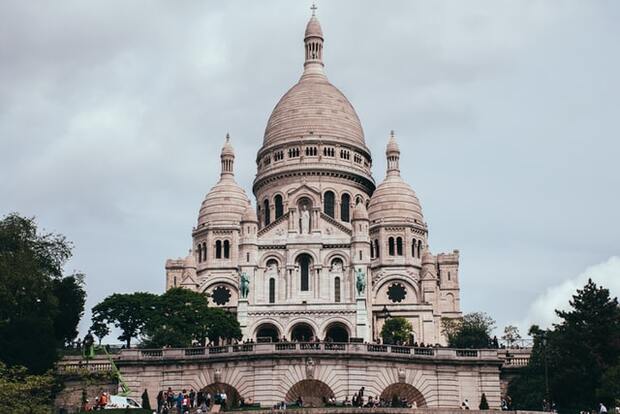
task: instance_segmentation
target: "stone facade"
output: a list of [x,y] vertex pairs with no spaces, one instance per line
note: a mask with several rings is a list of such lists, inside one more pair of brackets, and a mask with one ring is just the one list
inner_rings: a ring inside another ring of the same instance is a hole
[[301,395],[308,406],[323,406],[322,398],[334,397],[340,402],[364,387],[366,397],[378,397],[391,401],[394,395],[404,398],[422,408],[458,408],[463,400],[468,400],[472,408],[477,407],[484,392],[492,409],[500,408],[500,370],[502,363],[496,350],[458,350],[442,348],[414,348],[367,344],[309,343],[266,343],[203,348],[149,350],[131,349],[123,350],[117,363],[125,381],[136,398],[146,388],[153,397],[159,390],[174,389],[220,391],[225,390],[232,404],[239,398],[268,407],[283,401],[293,402]]
[[312,16],[307,26],[304,41],[304,71],[299,81],[278,102],[268,121],[262,146],[256,155],[257,172],[253,185],[256,207],[252,206],[245,192],[234,180],[235,154],[228,135],[221,153],[221,177],[202,202],[196,227],[192,230],[193,244],[188,257],[166,261],[166,287],[184,287],[209,294],[211,303],[237,313],[245,338],[270,337],[304,340],[330,338],[337,342],[356,337],[370,342],[377,339],[387,315],[406,317],[413,324],[414,342],[430,344],[446,344],[441,329],[441,319],[460,317],[459,278],[459,252],[432,255],[428,245],[428,230],[417,195],[399,174],[400,151],[394,133],[390,134],[386,150],[387,170],[385,179],[377,187],[371,173],[372,155],[366,144],[360,120],[347,98],[329,82],[324,72],[323,55],[323,33],[316,17]]

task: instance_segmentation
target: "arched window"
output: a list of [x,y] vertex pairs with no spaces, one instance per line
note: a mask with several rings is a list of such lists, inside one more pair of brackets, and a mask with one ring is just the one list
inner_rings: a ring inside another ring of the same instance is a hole
[[398,237],[396,240],[396,245],[397,255],[402,256],[403,254],[403,241],[401,237]]
[[198,261],[199,263],[202,262],[202,245],[200,244],[199,243],[197,251],[198,255]]
[[395,252],[395,247],[394,238],[392,237],[391,236],[388,240],[388,251],[390,256],[394,256]]
[[207,246],[206,242],[202,244],[202,249],[203,259],[201,260],[206,261],[207,259]]
[[417,245],[417,250],[418,258],[422,257],[421,256],[422,242],[423,241],[419,241]]
[[341,197],[341,213],[340,215],[341,221],[348,222],[350,221],[350,195],[346,193],[344,193]]
[[223,244],[224,256],[226,259],[230,258],[230,242],[227,240],[225,240]]
[[361,250],[359,250],[359,259],[360,261],[363,260],[363,251]]
[[370,244],[370,252],[371,258],[372,260],[375,256],[373,255],[375,255],[374,250],[374,244],[372,241]]
[[333,218],[334,218],[335,214],[335,196],[333,192],[331,191],[326,191],[324,194],[324,213]]
[[311,258],[308,254],[303,254],[298,257],[298,262],[300,274],[300,291],[309,291],[310,266],[311,262]]
[[270,278],[269,281],[269,303],[275,303],[275,278]]
[[275,209],[275,218],[276,220],[283,215],[283,200],[281,195],[276,195],[274,199]]
[[222,257],[222,244],[221,240],[217,240],[215,250],[216,248],[216,257],[217,259],[221,259]]
[[336,277],[334,280],[334,284],[335,302],[337,303],[341,302],[341,294],[340,277]]
[[265,226],[270,224],[270,215],[269,200],[265,199],[267,200],[264,200],[264,224]]
[[248,251],[246,254],[246,262],[249,262],[250,260],[250,254]]
[[376,239],[374,240],[375,252],[375,257],[377,258],[381,257],[380,256],[379,242],[378,239]]
[[416,258],[416,239],[412,239],[411,249],[411,253],[412,257]]

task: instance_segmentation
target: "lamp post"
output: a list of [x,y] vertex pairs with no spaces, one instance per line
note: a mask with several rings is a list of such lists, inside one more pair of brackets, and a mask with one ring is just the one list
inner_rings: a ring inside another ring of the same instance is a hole
[[543,356],[544,364],[545,386],[545,400],[548,407],[544,407],[545,410],[550,411],[552,405],[550,400],[549,383],[548,373],[547,350],[547,333],[546,331],[542,333]]

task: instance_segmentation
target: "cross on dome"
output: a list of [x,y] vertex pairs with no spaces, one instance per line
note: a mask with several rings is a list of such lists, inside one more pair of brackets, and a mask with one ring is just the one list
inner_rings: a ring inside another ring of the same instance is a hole
[[310,8],[312,12],[312,16],[315,16],[315,13],[318,8],[314,2],[313,2],[312,6]]

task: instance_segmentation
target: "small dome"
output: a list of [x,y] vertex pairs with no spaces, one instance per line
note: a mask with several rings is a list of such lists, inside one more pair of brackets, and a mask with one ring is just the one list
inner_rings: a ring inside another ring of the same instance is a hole
[[191,268],[196,269],[196,260],[194,255],[192,252],[192,250],[190,250],[188,255],[184,260],[184,268]]
[[371,222],[381,221],[386,222],[402,222],[415,221],[422,225],[424,221],[420,203],[413,189],[398,175],[388,175],[384,181],[378,186],[371,198],[368,209],[369,218]]
[[388,155],[392,153],[400,153],[400,150],[397,142],[394,135],[394,131],[391,131],[390,137],[386,148],[386,155]]
[[319,22],[317,18],[313,15],[309,21],[306,28],[305,34],[305,38],[312,37],[318,37],[323,38],[323,34],[322,29]]
[[353,211],[352,218],[352,220],[368,220],[369,216],[366,208],[362,202],[359,202],[355,207]]
[[234,149],[230,143],[230,136],[227,132],[226,139],[221,151],[221,156],[225,156],[226,155],[235,157],[234,156]]
[[422,257],[422,265],[434,265],[435,261],[433,256],[428,249],[425,249],[423,254]]
[[239,224],[243,215],[246,210],[249,200],[244,190],[237,184],[232,176],[228,175],[222,177],[218,183],[209,191],[202,204],[200,209],[198,221],[198,228],[207,225],[224,225]]
[[241,221],[244,222],[251,222],[258,223],[258,220],[257,215],[255,210],[249,202],[246,208]]

